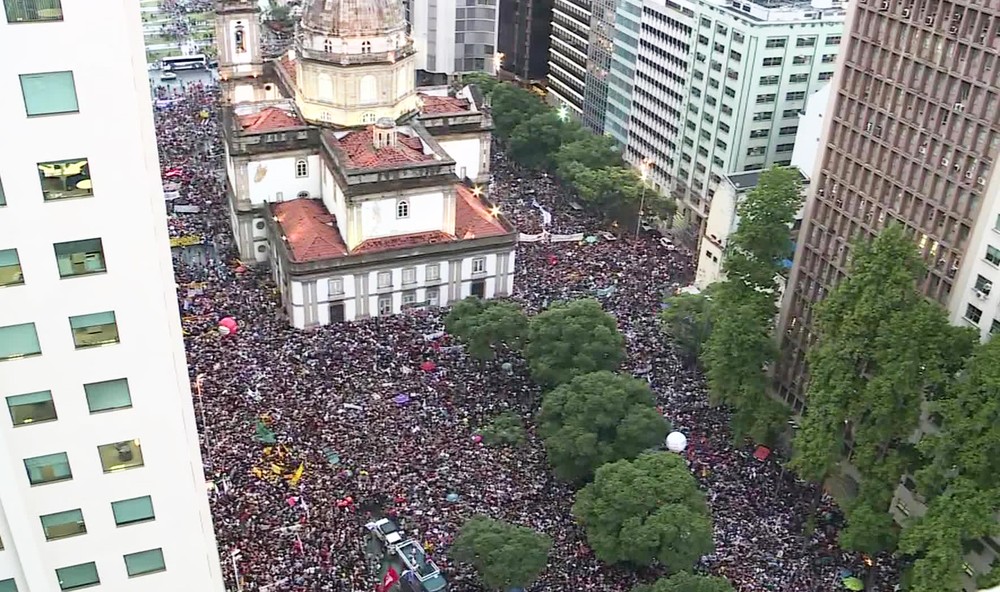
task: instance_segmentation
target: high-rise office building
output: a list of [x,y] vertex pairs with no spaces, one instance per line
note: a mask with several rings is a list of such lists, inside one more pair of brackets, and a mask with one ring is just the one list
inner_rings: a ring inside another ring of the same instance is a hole
[[[410,0],[408,13],[410,32],[416,52],[416,69],[429,74],[450,75],[474,72],[496,73],[496,67],[498,11],[497,0]],[[362,1],[342,1],[339,5],[343,14],[363,14]]]
[[503,56],[501,63],[501,69],[524,81],[540,81],[547,77],[553,5],[553,0],[499,0],[498,49]]
[[833,78],[837,50],[843,29],[844,10],[832,0],[731,0],[723,3],[712,0],[645,0],[637,53],[626,159],[634,162],[644,158],[652,161],[650,181],[674,194],[692,238],[697,237],[708,211],[711,197],[724,175],[790,163],[798,119],[808,97]]
[[977,327],[983,338],[1000,329],[997,307],[1000,295],[1000,223],[1000,168],[995,165],[1000,147],[1000,61],[1000,5],[995,2],[920,0],[855,0],[847,20],[845,40],[833,81],[833,95],[825,120],[821,155],[813,172],[804,221],[781,316],[782,355],[775,373],[779,393],[797,410],[801,410],[806,371],[804,355],[813,340],[811,332],[813,307],[847,272],[849,244],[856,239],[870,237],[890,223],[902,223],[913,236],[930,269],[920,286],[926,295],[946,307],[953,322]]
[[588,45],[587,65],[584,83],[584,96],[582,122],[595,133],[602,134],[604,130],[604,124],[608,98],[609,84],[616,25],[616,13],[618,0],[591,0],[591,15]]
[[564,107],[570,115],[581,119],[583,115],[587,74],[591,19],[591,0],[554,0],[550,41],[548,84],[549,100],[557,106]]
[[612,55],[608,80],[607,101],[604,125],[604,132],[614,139],[623,149],[628,143],[629,124],[632,102],[633,82],[640,31],[642,11],[642,0],[618,0],[615,15],[615,25]]
[[100,590],[193,591],[222,592],[223,582],[207,499],[172,271],[138,0],[95,2],[83,0],[0,0],[1,103],[5,142],[0,161],[0,391],[4,416],[0,423],[0,591],[53,592],[100,585]]

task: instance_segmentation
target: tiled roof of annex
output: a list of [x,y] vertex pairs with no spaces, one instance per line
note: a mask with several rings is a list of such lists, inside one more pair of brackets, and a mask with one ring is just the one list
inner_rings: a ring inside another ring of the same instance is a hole
[[244,132],[256,133],[265,132],[294,127],[300,127],[305,124],[295,115],[277,107],[267,107],[256,113],[248,114],[239,116],[239,122]]
[[471,111],[471,103],[466,99],[458,97],[448,96],[429,95],[422,93],[417,93],[422,103],[420,111],[422,115],[443,115],[461,113]]
[[352,250],[348,250],[337,228],[335,217],[331,215],[320,200],[301,198],[270,205],[272,213],[276,218],[286,242],[293,262],[303,263],[361,254],[366,254],[431,244],[497,236],[513,233],[513,229],[487,208],[479,198],[463,185],[456,185],[455,236],[442,231],[432,231],[368,239],[362,242]]
[[333,144],[339,146],[347,156],[349,166],[360,169],[365,169],[406,165],[413,163],[429,162],[436,159],[436,155],[432,153],[425,153],[423,143],[419,137],[398,133],[395,146],[375,147],[372,125],[363,129],[351,131],[338,138],[334,133],[328,130],[324,132],[325,137]]
[[284,71],[293,85],[297,83],[297,69],[296,60],[287,52],[278,59],[278,66]]

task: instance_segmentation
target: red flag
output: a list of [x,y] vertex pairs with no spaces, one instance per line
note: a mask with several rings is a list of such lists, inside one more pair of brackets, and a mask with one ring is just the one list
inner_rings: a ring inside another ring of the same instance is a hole
[[376,592],[388,592],[399,580],[399,575],[395,568],[390,567],[383,579],[381,584],[376,587]]

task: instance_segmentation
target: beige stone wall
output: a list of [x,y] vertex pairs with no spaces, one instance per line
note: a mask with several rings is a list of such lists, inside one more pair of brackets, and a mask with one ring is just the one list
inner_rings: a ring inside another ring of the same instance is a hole
[[417,108],[417,97],[415,91],[415,72],[413,56],[410,56],[396,63],[349,66],[342,66],[302,60],[298,66],[298,91],[296,100],[304,117],[312,122],[330,123],[340,126],[358,126],[373,122],[382,116],[396,119],[402,115]]

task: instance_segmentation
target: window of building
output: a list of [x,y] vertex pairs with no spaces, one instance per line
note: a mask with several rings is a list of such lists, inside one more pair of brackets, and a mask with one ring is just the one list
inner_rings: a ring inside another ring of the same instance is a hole
[[377,288],[387,288],[392,287],[392,273],[388,271],[383,271],[377,273]]
[[827,64],[834,63],[835,63],[836,59],[836,54],[824,54],[821,59],[821,63]]
[[5,397],[13,425],[17,426],[52,421],[58,419],[51,392],[46,390],[37,392]]
[[409,205],[408,200],[402,199],[397,201],[396,206],[396,214],[397,218],[403,219],[409,217]]
[[805,97],[805,91],[794,91],[786,93],[786,100],[790,101],[794,101],[803,100]]
[[98,585],[100,581],[95,562],[87,563],[56,569],[56,573],[60,588],[63,591],[74,590],[91,586]]
[[732,114],[732,109],[730,106],[726,105],[722,105],[720,109],[722,113],[722,114],[727,116]]
[[709,123],[710,124],[714,122],[714,118],[710,113],[706,111],[703,115],[703,120]]
[[757,130],[752,130],[750,133],[750,138],[753,139],[768,138],[770,130],[768,129],[759,129]]
[[759,85],[764,86],[777,85],[781,78],[777,75],[771,75],[769,76],[761,76],[759,80]]
[[793,118],[797,118],[801,113],[801,111],[797,109],[789,109],[783,111],[782,116],[783,119]]
[[411,306],[416,303],[416,290],[409,290],[402,293],[402,306]]
[[991,324],[990,333],[991,335],[995,335],[999,333],[1000,333],[1000,321],[994,319]]
[[49,21],[61,21],[63,17],[61,5],[61,0],[4,0],[5,11],[8,23],[42,22]]
[[428,288],[425,293],[425,297],[427,302],[429,306],[438,306],[440,301],[440,292],[439,288],[436,287],[432,288]]
[[723,122],[718,123],[718,128],[721,133],[729,133],[730,129],[729,125]]
[[375,123],[376,119],[376,114],[372,112],[367,112],[362,115],[362,124],[370,124]]
[[735,98],[736,94],[736,91],[732,88],[727,86],[724,90],[724,94],[728,97],[731,98]]
[[90,414],[133,407],[128,382],[126,378],[122,378],[86,384],[83,385]]
[[786,39],[782,38],[770,38],[766,40],[765,48],[784,48],[786,45]]
[[71,198],[93,196],[93,189],[88,158],[76,158],[67,160],[38,163],[37,168],[44,201],[50,201]]
[[83,534],[87,532],[86,526],[81,509],[70,510],[41,516],[40,519],[46,540],[50,541]]
[[[0,592],[18,592],[18,590],[14,579],[7,579],[3,580],[0,580]],[[4,547],[0,546],[0,551]]]
[[127,573],[130,578],[153,573],[165,571],[166,569],[162,549],[158,548],[145,551],[124,555]]
[[0,207],[5,206],[6,206],[6,201],[3,186],[2,180],[0,180]]
[[106,270],[102,239],[96,238],[54,244],[54,249],[57,261],[60,277],[64,278],[105,272]]
[[841,35],[837,35],[835,36],[827,36],[825,43],[827,46],[834,46],[839,45],[841,41]]
[[818,76],[818,80],[821,81],[828,81],[832,79],[834,73],[832,72],[820,72]]
[[0,361],[16,359],[42,354],[34,323],[20,324],[0,327]]
[[732,37],[733,41],[737,43],[741,43],[744,42],[745,38],[744,34],[740,32],[736,31],[734,31]]
[[808,82],[809,77],[809,73],[801,73],[797,74],[793,74],[789,76],[789,83],[801,83]]
[[334,45],[332,40],[330,39],[326,39],[325,38],[323,48],[324,46],[324,51],[327,53],[333,53],[334,51]]
[[707,37],[703,35],[699,35],[698,38],[698,42],[703,45],[707,45],[709,41]]
[[769,111],[765,112],[756,112],[753,117],[753,121],[769,121],[773,119],[773,111]]
[[435,263],[426,265],[425,270],[425,276],[427,281],[436,281],[440,279],[440,264]]
[[797,131],[797,126],[787,126],[779,129],[779,135],[794,135]]
[[344,294],[344,283],[343,278],[331,278],[328,282],[328,288],[329,294],[334,295],[340,295]]
[[791,152],[794,148],[794,143],[787,143],[785,144],[778,144],[776,147],[776,152],[780,153],[783,152]]
[[714,89],[719,89],[720,85],[719,81],[713,78],[709,78],[709,86]]
[[297,159],[295,163],[295,173],[297,178],[304,178],[308,176],[308,163],[306,159]]
[[807,65],[811,63],[812,57],[811,55],[801,55],[793,57],[793,65]]
[[246,53],[246,31],[242,24],[238,22],[234,31],[234,44],[236,53]]
[[796,47],[815,47],[817,39],[815,36],[810,36],[808,37],[800,37],[796,39]]
[[981,275],[977,275],[977,278],[975,284],[975,290],[979,291],[986,295],[989,295],[992,289],[992,282],[987,278]]
[[152,502],[150,496],[139,497],[112,502],[111,505],[116,525],[119,526],[124,526],[152,520],[156,519]]
[[392,314],[392,300],[390,296],[383,296],[378,298],[378,310],[380,316],[384,316]]
[[[728,146],[727,143],[720,139],[716,139],[716,145],[719,149],[723,150],[727,150]],[[720,123],[720,127],[721,129],[721,125],[725,125]]]
[[103,471],[107,473],[144,466],[143,458],[140,441],[137,439],[118,442],[98,446],[97,448]]
[[742,54],[733,50],[731,50],[729,54],[730,60],[734,61],[735,62],[740,62],[742,59]]
[[996,218],[994,226],[994,230],[1000,232],[1000,214],[998,214],[997,218]]
[[770,93],[772,94],[761,94],[757,95],[756,100],[756,104],[764,104],[771,103],[775,102],[776,98],[776,94]]
[[119,334],[114,311],[96,313],[70,317],[69,321],[75,346],[78,349],[119,343]]
[[72,473],[66,452],[57,453],[24,459],[24,465],[31,485],[39,485],[72,479]]
[[[994,265],[1000,265],[1000,250],[992,246],[988,246],[986,254],[986,260]],[[0,339],[0,343],[2,343],[2,339]]]
[[762,156],[766,154],[766,146],[759,146],[757,147],[752,147],[747,149],[747,156]]
[[17,250],[15,249],[4,249],[0,251],[0,287],[20,285],[24,283],[22,271]]
[[361,49],[363,54],[370,54],[371,52],[371,42],[369,41],[362,41],[361,45]]
[[968,320],[974,323],[978,324],[982,316],[982,310],[975,306],[971,304],[967,304],[967,306],[964,317]]
[[486,273],[486,257],[476,257],[472,259],[472,273]]
[[75,87],[74,77],[71,71],[23,74],[19,77],[26,113],[29,117],[73,113],[78,112],[79,108]]
[[416,283],[416,267],[410,267],[402,269],[402,281],[403,285]]

